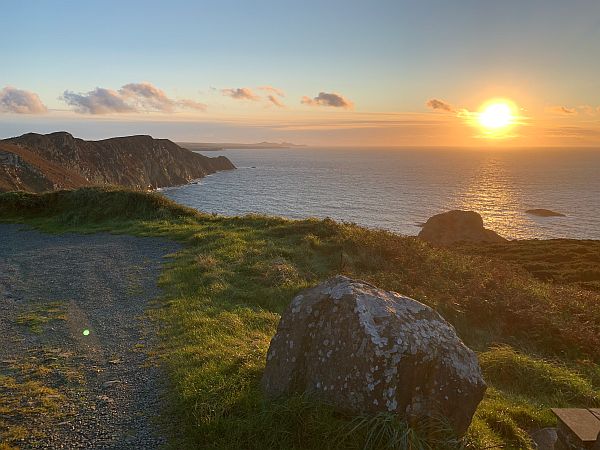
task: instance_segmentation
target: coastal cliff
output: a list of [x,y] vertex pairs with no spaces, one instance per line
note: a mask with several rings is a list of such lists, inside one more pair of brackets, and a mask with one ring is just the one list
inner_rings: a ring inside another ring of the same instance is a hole
[[131,188],[142,189],[163,187],[184,184],[192,180],[223,170],[235,169],[234,165],[225,157],[210,158],[187,150],[166,139],[156,139],[145,135],[113,138],[97,141],[87,141],[76,138],[64,131],[44,135],[32,133],[0,141],[0,191],[21,190],[35,192],[57,189],[72,188],[93,185],[118,185]]

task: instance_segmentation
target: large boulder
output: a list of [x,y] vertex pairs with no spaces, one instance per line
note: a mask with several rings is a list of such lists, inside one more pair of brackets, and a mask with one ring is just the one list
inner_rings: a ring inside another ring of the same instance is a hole
[[477,212],[469,211],[454,210],[432,216],[427,220],[419,234],[418,237],[433,244],[442,245],[448,245],[459,242],[506,242],[506,239],[500,236],[496,232],[484,228],[482,218]]
[[334,406],[340,411],[353,414],[387,412],[398,414],[410,422],[426,417],[446,418],[459,436],[467,430],[478,403],[482,400],[486,388],[475,353],[463,344],[452,326],[433,310],[417,301],[394,292],[381,290],[370,284],[339,275],[319,285],[302,292],[295,297],[283,315],[269,349],[262,383],[265,393],[270,397],[306,393]]

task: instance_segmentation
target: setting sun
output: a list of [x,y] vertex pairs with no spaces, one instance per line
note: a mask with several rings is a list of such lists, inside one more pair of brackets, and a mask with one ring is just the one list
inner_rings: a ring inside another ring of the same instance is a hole
[[504,128],[512,124],[515,118],[513,114],[512,109],[508,102],[500,101],[494,101],[484,106],[478,116],[479,124],[484,128],[488,130],[496,130]]

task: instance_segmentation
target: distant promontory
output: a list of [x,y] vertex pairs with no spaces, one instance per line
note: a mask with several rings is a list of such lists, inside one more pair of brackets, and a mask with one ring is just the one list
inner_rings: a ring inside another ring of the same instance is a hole
[[290,142],[281,142],[277,143],[271,142],[247,143],[236,143],[232,142],[226,143],[205,143],[183,142],[178,142],[177,144],[184,148],[194,151],[221,151],[229,149],[282,149],[291,148],[306,147],[305,145],[289,143]]
[[0,140],[0,191],[12,191],[16,190],[38,192],[60,189],[68,189],[94,185],[116,185],[138,189],[150,189],[184,184],[218,171],[235,169],[234,165],[224,156],[212,158],[201,155],[181,147],[168,139],[156,139],[145,135],[118,137],[96,141],[88,141],[76,138],[66,132],[57,132],[45,135],[30,133],[18,137]]

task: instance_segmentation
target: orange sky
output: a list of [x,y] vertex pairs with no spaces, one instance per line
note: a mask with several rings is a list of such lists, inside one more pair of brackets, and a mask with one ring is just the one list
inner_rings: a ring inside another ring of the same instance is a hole
[[[561,0],[449,1],[382,0],[374,3],[357,0],[306,1],[266,0],[259,2],[195,2],[172,0],[167,4],[151,0],[91,0],[83,2],[22,0],[2,6],[7,20],[0,29],[2,68],[0,72],[0,138],[24,133],[66,130],[77,136],[94,139],[127,134],[149,134],[178,141],[215,142],[287,141],[320,146],[598,146],[600,141],[600,60],[600,1],[594,0],[567,2]],[[492,97],[514,101],[519,123],[500,139],[485,138],[480,127],[468,125],[475,113]]]

